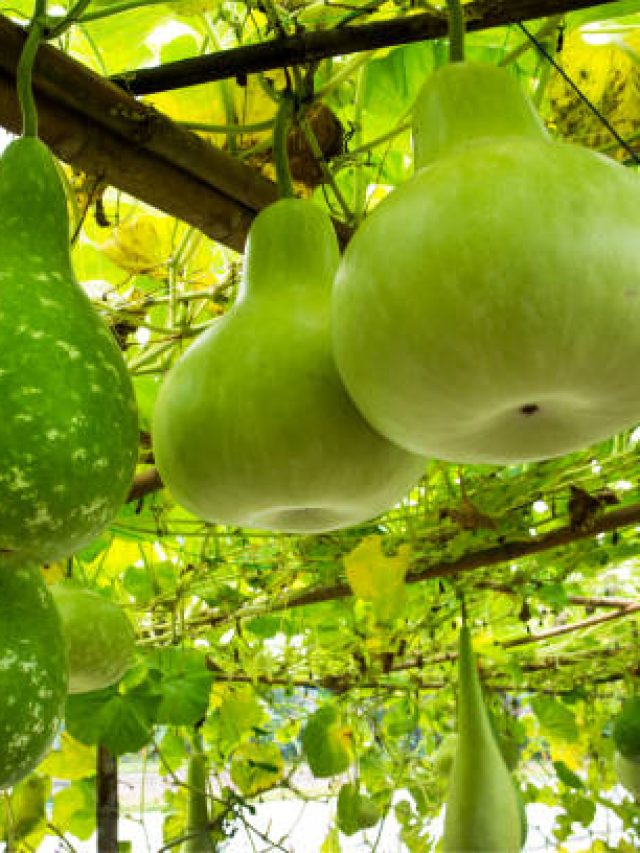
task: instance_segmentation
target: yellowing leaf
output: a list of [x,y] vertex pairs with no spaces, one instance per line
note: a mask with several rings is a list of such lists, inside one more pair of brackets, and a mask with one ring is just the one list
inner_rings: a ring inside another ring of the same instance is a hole
[[550,748],[552,761],[557,762],[563,762],[570,769],[575,772],[581,769],[583,761],[583,753],[581,744],[579,742],[571,743],[550,739]]
[[57,562],[48,565],[46,568],[42,568],[41,571],[46,583],[50,586],[55,584],[65,577],[65,569],[66,567],[64,562]]
[[381,539],[378,535],[365,538],[344,560],[349,585],[356,596],[372,603],[376,617],[379,621],[386,621],[396,618],[402,611],[406,598],[405,579],[409,567],[410,549],[408,545],[401,545],[396,556],[387,557],[381,550]]
[[142,273],[151,274],[158,271],[168,259],[171,249],[166,233],[162,233],[160,226],[161,219],[153,216],[138,216],[124,223],[113,230],[111,237],[102,244],[102,251],[109,259],[128,272],[135,275]]
[[95,775],[96,769],[96,746],[88,746],[78,741],[65,731],[61,735],[59,748],[49,753],[38,768],[41,772],[58,779],[75,780],[86,778]]
[[483,658],[487,658],[496,663],[505,663],[509,661],[510,657],[509,653],[500,644],[496,642],[496,638],[492,631],[485,631],[480,633],[474,638],[473,645],[474,651]]

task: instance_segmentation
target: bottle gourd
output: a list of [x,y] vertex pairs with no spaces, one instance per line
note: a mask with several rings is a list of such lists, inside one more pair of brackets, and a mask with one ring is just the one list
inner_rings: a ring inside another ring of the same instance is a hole
[[112,520],[127,493],[136,464],[138,437],[136,408],[131,381],[121,355],[108,328],[103,324],[75,279],[70,260],[67,207],[63,187],[51,154],[35,136],[13,140],[0,159],[0,219],[3,231],[0,247],[0,398],[3,407],[0,422],[0,568],[61,559],[90,541]]
[[484,704],[469,628],[464,624],[460,630],[459,647],[459,672],[457,717],[458,725],[458,738],[449,787],[446,809],[442,847],[444,853],[516,853],[524,843],[521,807],[518,793],[500,750]]
[[427,81],[413,111],[416,175],[379,204],[348,245],[336,281],[334,303],[334,342],[337,365],[355,403],[374,428],[407,450],[459,463],[515,463],[557,456],[584,448],[640,422],[640,374],[634,369],[640,358],[640,177],[608,158],[575,145],[551,140],[515,78],[505,69],[462,62],[439,68]]
[[126,614],[118,604],[91,590],[67,584],[57,584],[50,589],[60,617],[67,651],[68,673],[68,690],[70,694],[91,692],[102,689],[115,683],[121,678],[132,663],[135,649],[135,637],[133,628]]
[[67,684],[66,651],[59,617],[50,592],[38,568],[0,568],[0,789],[14,784],[34,769],[47,752],[57,731],[63,715]]
[[260,213],[249,231],[242,285],[234,307],[195,342],[169,372],[157,399],[153,429],[155,458],[161,475],[177,501],[200,517],[213,522],[286,532],[314,533],[353,525],[378,515],[402,498],[424,471],[424,459],[400,449],[378,435],[360,416],[344,389],[334,364],[330,341],[330,296],[339,255],[334,229],[326,213],[308,200],[282,199]]

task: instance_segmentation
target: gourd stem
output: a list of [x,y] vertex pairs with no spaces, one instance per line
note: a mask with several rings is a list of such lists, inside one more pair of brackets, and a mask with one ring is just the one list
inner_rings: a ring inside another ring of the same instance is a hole
[[35,0],[35,6],[27,37],[18,64],[16,75],[18,97],[22,114],[22,128],[23,136],[37,137],[38,125],[37,110],[33,93],[32,82],[32,71],[36,55],[43,36],[46,13],[46,0]]
[[284,92],[275,119],[273,130],[273,149],[277,183],[281,198],[290,198],[295,196],[292,176],[289,165],[287,147],[288,135],[293,119],[293,100],[289,92]]
[[460,0],[447,0],[447,4],[449,17],[449,62],[460,62],[464,60],[464,16]]

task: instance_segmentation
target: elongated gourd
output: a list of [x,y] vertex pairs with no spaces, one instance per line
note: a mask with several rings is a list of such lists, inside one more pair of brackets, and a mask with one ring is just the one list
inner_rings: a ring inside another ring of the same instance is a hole
[[91,540],[113,519],[129,488],[137,458],[138,433],[135,399],[126,366],[111,333],[93,309],[88,298],[75,279],[71,266],[66,198],[54,161],[46,146],[34,136],[13,140],[0,159],[0,377],[0,566],[52,561],[65,557]]
[[35,768],[48,750],[61,722],[66,695],[67,677],[65,646],[59,617],[51,595],[39,569],[26,567],[10,568],[0,566],[0,788],[13,785]]
[[445,853],[518,853],[522,844],[522,825],[521,810],[514,782],[507,768],[494,734],[484,703],[469,628],[465,625],[460,629],[459,645],[458,722],[458,740],[447,800],[442,849]]
[[377,434],[359,414],[342,385],[331,354],[330,325],[331,288],[339,257],[337,241],[329,215],[309,200],[283,199],[261,212],[252,225],[247,246],[243,282],[235,305],[191,346],[168,374],[157,400],[153,429],[155,459],[161,475],[177,501],[200,517],[214,522],[287,532],[312,533],[355,525],[388,510],[408,492],[424,470],[424,459],[400,449]]
[[187,803],[186,840],[183,846],[183,853],[215,853],[215,847],[209,829],[209,814],[207,788],[208,776],[208,764],[206,755],[203,750],[202,739],[200,735],[195,735],[192,739],[192,751],[189,757],[187,771],[188,798]]

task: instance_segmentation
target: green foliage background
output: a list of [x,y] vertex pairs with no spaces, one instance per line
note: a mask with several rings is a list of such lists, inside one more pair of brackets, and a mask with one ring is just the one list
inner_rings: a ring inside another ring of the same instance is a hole
[[[550,462],[501,468],[428,463],[422,484],[387,516],[360,528],[314,537],[278,536],[205,524],[177,506],[165,489],[124,506],[111,529],[67,564],[44,569],[51,582],[67,573],[123,604],[137,628],[137,662],[117,687],[68,699],[65,735],[39,769],[4,798],[0,830],[20,850],[34,850],[47,832],[87,839],[95,829],[95,744],[102,743],[116,754],[138,753],[172,783],[165,796],[165,841],[185,833],[189,732],[199,726],[210,765],[212,836],[217,843],[251,821],[251,805],[264,796],[316,797],[298,786],[296,771],[306,765],[327,782],[321,796],[336,799],[335,826],[317,846],[326,852],[340,850],[340,839],[393,812],[408,851],[432,850],[431,821],[440,812],[446,787],[442,746],[454,728],[455,659],[461,595],[465,600],[497,729],[504,738],[525,800],[560,807],[552,835],[558,850],[579,824],[586,837],[598,804],[622,819],[626,838],[615,850],[635,850],[640,843],[640,812],[633,801],[615,795],[611,718],[637,686],[640,528],[633,524],[597,533],[600,516],[639,504],[639,433],[631,431],[583,452]],[[153,403],[163,374],[197,334],[223,313],[233,301],[241,258],[187,227],[84,176],[68,172],[78,236],[73,249],[74,266],[121,343],[135,382],[143,429],[139,471],[152,465],[148,432]],[[431,8],[387,0],[365,3],[180,0],[123,3],[95,0],[55,44],[103,75],[267,39],[277,32],[388,18]],[[314,70],[315,93],[343,125],[344,149],[326,162],[327,184],[297,187],[352,224],[412,170],[407,116],[424,78],[446,58],[446,44],[433,41],[324,61]],[[531,25],[551,52],[633,145],[640,117],[638,3],[619,2]],[[283,87],[282,71],[239,82],[227,81],[151,97],[153,104],[177,121],[195,124],[216,144],[271,174],[269,123],[276,110],[272,91]],[[552,131],[627,160],[516,26],[468,36],[468,58],[510,65],[536,101]],[[512,556],[511,543],[527,543],[567,528],[567,544],[528,556]],[[31,12],[31,0],[5,0],[0,12],[24,20]],[[53,795],[53,812],[44,812],[54,779],[70,783]],[[588,850],[614,849],[595,840]],[[461,571],[471,554],[474,569]]]

